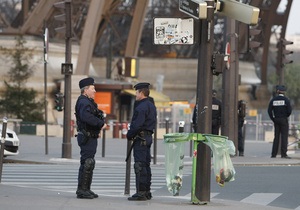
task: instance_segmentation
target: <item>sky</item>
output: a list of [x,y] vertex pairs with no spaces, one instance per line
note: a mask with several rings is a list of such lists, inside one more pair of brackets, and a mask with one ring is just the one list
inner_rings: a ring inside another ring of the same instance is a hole
[[[300,14],[299,10],[300,6],[300,0],[293,0],[290,13],[289,16],[288,21],[286,34],[289,35],[291,35],[300,34]],[[298,8],[298,12],[297,10]]]

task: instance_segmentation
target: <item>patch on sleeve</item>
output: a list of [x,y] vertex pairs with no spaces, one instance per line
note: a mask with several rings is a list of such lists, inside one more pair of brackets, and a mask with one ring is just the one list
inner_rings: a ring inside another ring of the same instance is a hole
[[212,110],[219,110],[219,105],[213,104],[212,105]]

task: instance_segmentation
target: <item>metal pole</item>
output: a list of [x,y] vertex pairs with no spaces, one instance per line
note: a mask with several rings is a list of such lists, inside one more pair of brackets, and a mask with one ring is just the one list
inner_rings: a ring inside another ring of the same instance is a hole
[[[190,148],[189,149],[190,157],[192,157],[193,153],[193,141],[190,141]],[[190,129],[190,133],[193,133],[193,124],[191,121]]]
[[[71,158],[72,154],[71,155],[72,150],[71,143],[71,130],[70,126],[71,122],[71,78],[72,72],[63,73],[65,74],[65,84],[64,88],[65,92],[64,97],[65,95],[64,114],[63,135],[62,154],[62,158]],[[69,64],[71,63],[71,39],[72,35],[71,18],[71,0],[65,1],[66,23],[66,45],[65,58],[65,62]]]
[[283,42],[281,39],[278,43],[278,53],[277,60],[278,58],[277,65],[277,72],[279,79],[278,77],[278,81],[279,85],[283,85],[284,83],[284,75],[283,58]]
[[45,30],[44,35],[44,99],[45,117],[45,153],[47,156],[48,152],[48,111],[47,107],[48,103],[47,98],[47,63],[48,57],[47,59],[48,49],[48,29],[46,28],[46,24],[44,21],[44,26]]
[[[214,1],[207,1],[207,12],[208,16],[207,20],[200,20],[199,25],[200,32],[199,37],[198,69],[197,80],[197,102],[199,110],[207,110],[202,112],[198,111],[197,122],[197,133],[211,133],[211,128],[212,96],[212,85],[213,77],[211,69],[211,63],[212,59],[214,26]],[[195,192],[195,196],[198,200],[199,204],[203,204],[210,201],[211,165],[211,152],[210,148],[201,142],[197,145],[196,175]]]
[[185,122],[183,121],[179,121],[179,133],[183,133],[184,131]]
[[0,184],[1,182],[2,177],[3,161],[4,150],[5,144],[6,131],[7,127],[7,118],[5,117],[3,118],[2,133],[1,140],[0,147],[1,145],[0,154]]
[[153,151],[153,164],[156,164],[157,162],[157,122],[155,126],[154,136]]
[[106,131],[104,128],[103,130],[102,133],[103,131],[102,138],[102,157],[105,157],[105,150],[106,136]]
[[238,106],[237,100],[238,84],[238,52],[237,44],[238,40],[238,36],[236,32],[236,21],[231,19],[227,18],[227,28],[226,30],[228,33],[227,41],[230,43],[230,67],[223,71],[222,79],[223,83],[222,82],[223,89],[222,106],[223,104],[222,110],[227,110],[222,113],[222,120],[221,131],[222,135],[226,136],[234,141],[235,146],[237,149],[238,141],[237,135],[238,133],[238,118],[237,114]]
[[166,134],[169,133],[169,118],[167,118],[169,117],[165,118],[166,126]]

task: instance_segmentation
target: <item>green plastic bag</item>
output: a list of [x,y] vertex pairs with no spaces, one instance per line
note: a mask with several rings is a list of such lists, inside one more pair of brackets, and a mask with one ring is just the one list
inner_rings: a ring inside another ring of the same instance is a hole
[[164,135],[165,155],[165,161],[166,179],[167,187],[169,192],[174,196],[180,195],[179,194],[179,192],[182,187],[183,171],[184,165],[183,158],[184,160],[185,143],[189,140],[190,136],[190,134],[186,133],[170,133],[172,134],[168,134]]
[[224,186],[225,182],[234,181],[235,171],[234,167],[231,160],[230,155],[235,155],[235,147],[232,141],[228,140],[227,137],[223,136],[213,135],[209,135],[205,134],[206,141],[203,142],[210,147],[213,153],[213,161],[214,173],[216,177],[216,181],[220,186]]

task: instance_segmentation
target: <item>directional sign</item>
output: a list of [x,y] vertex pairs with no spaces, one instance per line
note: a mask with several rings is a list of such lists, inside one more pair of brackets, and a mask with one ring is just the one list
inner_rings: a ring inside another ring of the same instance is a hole
[[199,0],[179,0],[179,9],[180,11],[185,13],[197,19],[206,19],[207,17],[207,4],[205,1]]
[[222,8],[220,12],[219,10],[219,14],[222,14],[228,17],[244,23],[254,25],[258,23],[259,13],[260,12],[259,8],[255,7],[233,0],[220,0],[221,4],[222,2]]

